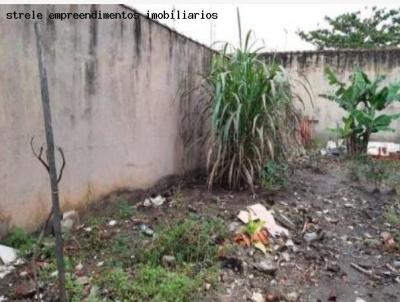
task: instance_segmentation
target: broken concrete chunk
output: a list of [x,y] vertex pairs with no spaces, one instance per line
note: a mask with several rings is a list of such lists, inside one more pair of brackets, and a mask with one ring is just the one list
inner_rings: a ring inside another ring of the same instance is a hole
[[252,294],[251,301],[256,302],[264,302],[265,300],[262,294],[257,292],[255,292]]
[[228,227],[229,232],[234,233],[240,228],[240,223],[239,223],[235,221],[235,222],[230,223]]
[[388,232],[382,232],[380,235],[381,237],[385,242],[392,238],[391,234]]
[[0,244],[0,260],[3,264],[8,265],[12,263],[17,260],[17,250],[14,249],[10,247],[3,245]]
[[140,229],[145,235],[149,236],[153,236],[154,235],[154,231],[151,228],[144,224],[142,224],[140,225]]
[[175,267],[176,263],[176,260],[174,256],[168,255],[164,255],[161,260],[162,264],[165,268],[171,268]]
[[276,263],[275,262],[272,258],[267,258],[263,260],[262,260],[254,265],[255,268],[260,271],[271,275],[275,274],[278,268]]
[[290,302],[294,302],[298,300],[298,294],[296,292],[292,292],[287,295],[287,300]]
[[166,199],[160,195],[159,195],[154,198],[146,198],[143,203],[143,206],[148,207],[152,206],[157,207],[161,206],[165,201]]
[[318,234],[315,232],[311,232],[313,233],[308,233],[304,234],[304,236],[303,237],[306,242],[310,242],[314,241],[318,239]]
[[70,211],[63,213],[61,223],[61,228],[63,233],[68,232],[74,229],[78,226],[80,225],[80,221],[78,212],[74,210],[73,210],[71,211]]
[[238,217],[243,223],[247,223],[251,220],[259,220],[264,222],[264,226],[268,231],[270,235],[274,237],[280,235],[290,236],[287,229],[278,225],[275,220],[271,212],[266,209],[263,205],[259,204],[255,204],[248,207],[246,211],[240,211]]

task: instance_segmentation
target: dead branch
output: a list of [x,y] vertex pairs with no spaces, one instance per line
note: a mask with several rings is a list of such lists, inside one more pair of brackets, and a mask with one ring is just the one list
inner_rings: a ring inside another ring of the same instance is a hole
[[63,173],[64,167],[65,169],[66,162],[65,158],[64,153],[61,147],[58,147],[58,150],[61,156],[62,160],[62,167],[61,165],[59,176],[57,178],[57,183],[59,183],[61,181]]
[[373,273],[372,270],[368,270],[363,268],[355,263],[351,263],[350,265],[355,269],[360,272],[368,276],[373,277]]
[[[37,153],[33,145],[34,137],[32,135],[30,143],[32,152],[35,157],[39,160],[49,173],[49,166],[46,162],[42,157],[43,151],[44,149],[42,145]],[[64,153],[61,147],[58,147],[58,150],[61,156],[62,162],[61,169],[60,167],[60,172],[57,178],[57,183],[59,183],[61,181],[64,169],[66,165],[66,162]]]
[[30,143],[32,152],[35,157],[39,160],[46,169],[48,171],[49,171],[49,167],[45,160],[42,159],[43,147],[42,145],[40,148],[39,153],[36,152],[34,146],[33,147],[34,136],[32,136],[31,139]]

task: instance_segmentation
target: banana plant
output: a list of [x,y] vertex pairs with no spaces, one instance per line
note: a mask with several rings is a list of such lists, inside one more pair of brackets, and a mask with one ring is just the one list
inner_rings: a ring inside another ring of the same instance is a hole
[[362,70],[358,69],[350,76],[348,85],[340,81],[331,69],[326,68],[325,73],[328,80],[329,84],[337,88],[333,93],[320,95],[323,97],[335,102],[348,114],[342,119],[343,125],[337,129],[334,129],[341,138],[345,139],[348,152],[351,155],[366,153],[368,144],[371,134],[383,131],[394,131],[390,126],[393,120],[400,118],[400,114],[380,114],[380,111],[385,109],[394,102],[400,100],[400,82],[390,84],[384,87],[381,82],[385,80],[385,76],[379,76],[371,81],[366,74]]

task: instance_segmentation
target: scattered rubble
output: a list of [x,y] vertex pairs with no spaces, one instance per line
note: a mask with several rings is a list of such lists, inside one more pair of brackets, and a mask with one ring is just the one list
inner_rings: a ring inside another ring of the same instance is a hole
[[[314,174],[311,169],[298,172],[290,190],[271,195],[262,192],[251,198],[245,193],[208,192],[198,187],[188,189],[183,198],[187,200],[159,209],[165,202],[164,196],[170,200],[175,199],[169,195],[157,195],[158,203],[148,198],[146,204],[139,197],[136,217],[125,220],[111,220],[110,215],[94,224],[80,225],[72,222],[72,240],[66,242],[65,250],[68,255],[77,253],[87,243],[112,246],[112,254],[91,250],[88,257],[79,259],[70,270],[74,283],[84,289],[85,301],[111,295],[107,288],[95,286],[98,275],[111,269],[113,260],[119,261],[119,251],[125,251],[126,264],[138,260],[139,256],[131,245],[119,245],[119,240],[125,236],[139,244],[150,242],[162,234],[157,227],[157,233],[152,229],[159,226],[160,222],[191,215],[200,221],[209,217],[217,217],[222,219],[229,232],[226,238],[212,237],[212,241],[218,249],[218,259],[214,264],[218,264],[218,286],[206,278],[199,288],[210,301],[258,301],[358,301],[385,301],[382,293],[387,292],[393,297],[397,297],[400,292],[397,288],[400,283],[400,259],[397,254],[398,240],[396,224],[387,224],[382,214],[388,196],[374,195],[362,192],[346,182],[334,163],[326,174]],[[19,300],[28,300],[36,294],[36,289],[29,286],[32,275],[31,267],[24,265],[0,265],[0,284],[1,300],[15,301],[17,285]],[[162,251],[160,265],[170,272],[175,272],[180,265],[178,256],[168,251]],[[48,270],[49,279],[56,280],[57,271]],[[37,264],[39,269],[50,265],[41,259]],[[73,220],[69,214],[64,216],[64,220]],[[47,283],[39,293],[46,293]],[[135,271],[135,266],[129,265],[129,270]],[[343,291],[334,285],[339,283]],[[15,286],[10,289],[9,282]],[[198,267],[199,272],[205,268]],[[220,290],[217,298],[215,292]]]

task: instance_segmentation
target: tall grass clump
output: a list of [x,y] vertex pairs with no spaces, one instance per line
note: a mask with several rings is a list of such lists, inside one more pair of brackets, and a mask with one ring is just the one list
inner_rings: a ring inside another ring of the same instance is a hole
[[236,48],[226,44],[220,53],[214,56],[210,74],[207,78],[207,86],[212,98],[212,111],[211,115],[212,127],[207,158],[209,190],[215,183],[227,183],[232,189],[247,186],[254,191],[254,185],[266,178],[264,167],[271,161],[277,163],[286,161],[289,157],[300,145],[296,131],[299,123],[299,112],[295,109],[294,102],[295,95],[292,93],[291,84],[283,68],[275,63],[267,64],[260,56],[261,48],[254,50],[254,43],[250,44],[251,33],[249,32],[242,47]]

